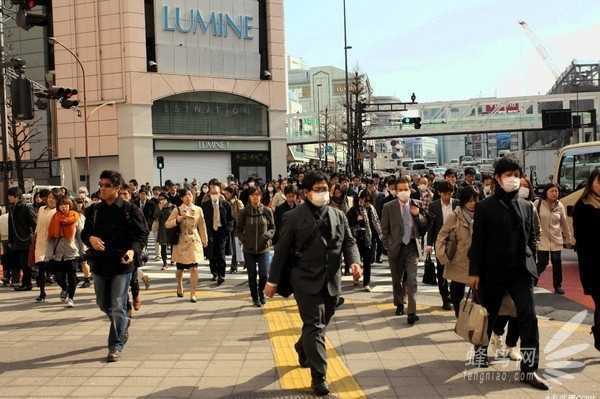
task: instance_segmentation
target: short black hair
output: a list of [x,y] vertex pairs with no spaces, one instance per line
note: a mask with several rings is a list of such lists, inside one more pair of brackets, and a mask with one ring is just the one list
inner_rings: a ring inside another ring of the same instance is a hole
[[494,175],[499,176],[507,172],[518,171],[522,174],[522,169],[517,161],[505,156],[496,161],[494,167]]
[[178,190],[177,193],[180,198],[184,197],[189,192],[191,192],[192,191],[188,188],[182,188]]
[[445,181],[439,181],[439,182],[437,185],[437,191],[440,193],[452,193],[453,191],[453,187],[449,182]]
[[408,184],[410,188],[410,186],[412,182],[409,176],[404,175],[404,176],[399,177],[395,182],[395,186],[397,189],[398,184]]
[[455,169],[449,168],[444,173],[444,178],[451,176],[457,176],[457,173]]
[[458,195],[459,204],[462,208],[463,207],[469,202],[473,199],[477,202],[479,199],[479,194],[474,188],[470,186],[466,186],[460,191]]
[[489,179],[493,180],[493,176],[489,174],[482,174],[482,182]]
[[112,186],[115,187],[120,187],[124,184],[125,184],[124,180],[120,172],[109,170],[104,170],[100,175],[100,179],[106,179],[110,181]]
[[145,189],[140,189],[139,192],[139,194],[143,193],[147,195],[148,195],[148,191],[144,188]]
[[253,186],[248,188],[247,191],[248,196],[250,196],[257,193],[260,194],[262,194],[262,192],[261,188],[257,186]]
[[311,191],[314,185],[319,182],[324,181],[327,183],[329,182],[329,177],[326,173],[316,170],[318,171],[310,171],[306,173],[303,181],[303,188],[309,191]]
[[153,193],[155,191],[162,191],[162,187],[158,186],[153,186],[152,189]]
[[48,189],[42,189],[37,192],[39,193],[37,193],[40,198],[47,198],[50,192],[50,190]]
[[167,194],[163,192],[161,192],[158,196],[159,200],[164,198],[164,199],[168,200]]
[[221,184],[219,180],[215,178],[214,178],[210,180],[208,184],[210,186],[217,186],[221,187]]
[[132,179],[128,181],[130,182],[129,183],[134,185],[137,186],[139,185],[136,179]]
[[284,190],[284,195],[292,194],[297,195],[298,193],[298,191],[295,185],[287,185]]
[[10,196],[16,197],[17,199],[21,199],[23,193],[21,189],[18,187],[10,187],[7,191],[7,195]]
[[472,167],[468,167],[464,169],[464,175],[467,176],[474,176],[476,175],[476,171],[475,168]]

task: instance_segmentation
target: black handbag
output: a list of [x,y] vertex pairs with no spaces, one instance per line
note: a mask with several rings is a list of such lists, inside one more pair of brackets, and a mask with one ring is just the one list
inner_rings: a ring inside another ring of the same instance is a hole
[[[166,228],[165,230],[167,242],[170,245],[177,245],[179,241],[180,235],[180,226],[181,225],[177,224],[174,227],[170,228]],[[181,215],[180,209],[181,208],[177,207],[178,214]]]
[[436,272],[436,268],[435,264],[432,259],[430,254],[428,254],[425,261],[424,265],[423,284],[436,286],[437,284]]

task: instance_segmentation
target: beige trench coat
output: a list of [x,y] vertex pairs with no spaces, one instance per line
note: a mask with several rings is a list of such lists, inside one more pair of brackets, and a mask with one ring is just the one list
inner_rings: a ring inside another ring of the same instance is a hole
[[44,262],[46,259],[46,253],[48,241],[48,231],[50,222],[52,218],[56,212],[56,209],[51,209],[45,206],[39,208],[37,217],[37,221],[35,235],[36,235],[35,250],[35,263]]
[[[179,207],[181,214],[184,218],[179,225],[181,230],[178,243],[173,248],[172,259],[174,262],[186,265],[194,264],[198,264],[204,260],[204,254],[203,247],[208,246],[208,240],[204,216],[201,208],[193,204],[189,206],[183,205]],[[176,218],[180,215],[176,207],[165,223],[165,228],[174,228],[177,224]]]
[[[469,258],[468,253],[471,245],[472,233],[472,224],[467,221],[462,208],[457,207],[449,216],[438,235],[435,247],[436,256],[444,266],[444,278],[450,280],[467,284],[469,281]],[[455,231],[457,243],[455,255],[451,261],[446,257],[446,246],[448,237],[452,231]]]
[[563,244],[572,244],[573,240],[570,225],[569,225],[564,205],[559,200],[551,209],[546,200],[538,200],[534,203],[534,207],[539,210],[539,214],[541,230],[541,234],[537,249],[541,251],[561,251],[563,248]]

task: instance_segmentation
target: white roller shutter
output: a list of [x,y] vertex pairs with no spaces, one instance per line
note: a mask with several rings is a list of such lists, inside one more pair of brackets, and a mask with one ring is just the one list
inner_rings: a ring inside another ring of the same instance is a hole
[[[201,184],[208,181],[213,178],[217,178],[222,181],[226,181],[227,176],[231,174],[231,154],[227,152],[156,152],[155,157],[160,155],[164,157],[165,166],[163,170],[163,184],[167,179],[181,183],[186,176],[190,182],[195,178]],[[156,169],[155,178],[155,183],[159,184],[159,173]]]

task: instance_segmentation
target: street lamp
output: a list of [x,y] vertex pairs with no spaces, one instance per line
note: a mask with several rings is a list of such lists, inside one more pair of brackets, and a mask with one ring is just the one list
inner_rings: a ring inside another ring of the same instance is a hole
[[322,86],[321,82],[316,85],[317,87],[317,114],[318,126],[317,130],[318,142],[318,151],[319,163],[319,167],[322,167],[321,156],[321,129],[320,108],[320,89]]
[[77,55],[70,49],[54,37],[48,37],[50,44],[57,44],[72,55],[72,56],[77,62],[82,71],[83,83],[83,96],[84,118],[84,131],[86,167],[85,171],[86,181],[86,185],[89,192],[90,188],[90,160],[89,153],[88,130],[87,103],[86,98],[86,78],[85,69],[81,61]]
[[348,173],[350,173],[352,168],[351,165],[352,152],[351,137],[352,128],[351,125],[350,108],[351,110],[350,101],[349,87],[348,68],[348,50],[353,47],[347,45],[347,29],[346,6],[346,0],[343,0],[343,14],[344,36],[345,67],[345,81],[346,103],[346,132],[348,140],[347,147],[347,151],[346,168]]

